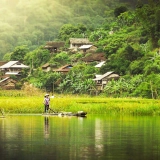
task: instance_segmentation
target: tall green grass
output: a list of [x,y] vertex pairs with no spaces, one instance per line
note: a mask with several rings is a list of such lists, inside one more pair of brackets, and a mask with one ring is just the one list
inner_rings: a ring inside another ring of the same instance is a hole
[[[142,115],[160,115],[160,101],[158,100],[147,99],[133,98],[111,98],[89,97],[82,96],[62,95],[55,95],[55,98],[51,98],[50,104],[50,108],[57,112],[62,111],[71,112],[84,111],[88,113],[89,114],[123,114]],[[5,110],[3,111],[7,114],[16,113],[43,113],[44,111],[44,107],[43,103],[44,93],[39,93],[39,95],[29,96],[25,95],[25,92],[24,95],[20,96],[0,96],[0,109]]]

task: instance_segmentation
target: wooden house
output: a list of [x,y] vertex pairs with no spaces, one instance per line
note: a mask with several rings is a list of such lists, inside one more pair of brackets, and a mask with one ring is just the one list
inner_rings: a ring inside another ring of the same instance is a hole
[[51,70],[51,65],[48,63],[47,63],[42,66],[42,70],[47,72]]
[[86,57],[81,58],[82,61],[86,63],[97,62],[107,61],[106,60],[105,53],[92,53],[85,56]]
[[114,80],[118,80],[120,76],[119,75],[114,73],[113,71],[109,72],[108,72],[102,75],[97,75],[96,78],[92,79],[96,82],[96,87],[98,91],[102,91],[106,85],[107,85],[108,81]]
[[0,71],[1,71],[3,75],[8,75],[8,76],[12,75],[16,75],[17,76],[21,75],[21,73],[22,69],[27,68],[28,68],[30,67],[23,64],[18,61],[10,61],[4,64],[5,65],[0,66]]
[[47,63],[42,66],[42,70],[46,72],[50,71],[54,70],[52,69],[58,67],[56,66],[58,65],[54,64]]
[[84,38],[70,38],[69,42],[70,44],[70,48],[68,49],[75,51],[77,51],[79,47],[83,46],[84,45],[90,45],[93,43],[88,40],[90,39]]
[[82,50],[83,53],[89,52],[90,53],[94,53],[97,49],[97,47],[93,45],[83,45],[79,47],[79,50]]
[[61,67],[57,69],[52,70],[55,72],[63,73],[64,74],[68,73],[73,66],[69,64],[70,65],[66,65]]
[[16,81],[10,78],[11,77],[7,77],[2,80],[0,80],[0,88],[4,90],[12,90],[16,88]]
[[49,50],[51,54],[52,53],[56,53],[60,51],[62,47],[63,48],[65,44],[64,42],[56,42],[50,41],[48,42],[47,42],[44,48]]

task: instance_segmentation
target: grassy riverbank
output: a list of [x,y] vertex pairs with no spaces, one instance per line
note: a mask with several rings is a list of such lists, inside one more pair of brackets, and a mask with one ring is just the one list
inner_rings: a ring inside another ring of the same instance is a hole
[[[55,111],[69,111],[74,112],[81,111],[85,111],[89,114],[123,114],[142,115],[160,115],[160,101],[158,100],[147,99],[135,98],[113,98],[91,97],[79,96],[59,95],[55,95],[55,98],[51,98],[50,107],[52,109]],[[44,93],[40,93],[36,95],[28,95],[22,92],[20,94],[19,92],[9,93],[5,92],[5,95],[1,94],[0,97],[0,108],[2,111],[3,109],[6,114],[17,113],[42,113],[44,109],[43,103],[43,99]]]

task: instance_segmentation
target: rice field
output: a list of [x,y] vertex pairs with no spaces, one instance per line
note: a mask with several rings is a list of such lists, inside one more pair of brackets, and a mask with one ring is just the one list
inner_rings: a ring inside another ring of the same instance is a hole
[[[135,98],[107,98],[95,96],[96,97],[73,95],[55,95],[53,96],[55,97],[50,99],[50,108],[55,111],[57,112],[62,111],[71,112],[84,111],[88,113],[89,114],[117,114],[138,115],[160,115],[160,101],[158,100],[149,99]],[[25,92],[20,92],[16,91],[10,92],[1,92],[0,90],[0,110],[4,112],[3,113],[7,114],[20,113],[26,114],[37,113],[43,113],[44,111],[43,99],[45,93],[41,92],[33,95]]]

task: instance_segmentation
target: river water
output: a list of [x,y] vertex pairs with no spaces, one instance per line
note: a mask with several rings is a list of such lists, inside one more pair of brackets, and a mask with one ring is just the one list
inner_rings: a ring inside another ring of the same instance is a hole
[[160,117],[147,116],[120,116],[98,115],[88,115],[86,118],[70,117],[48,116],[36,115],[9,115],[4,118],[0,118],[0,160],[70,160],[160,160]]

